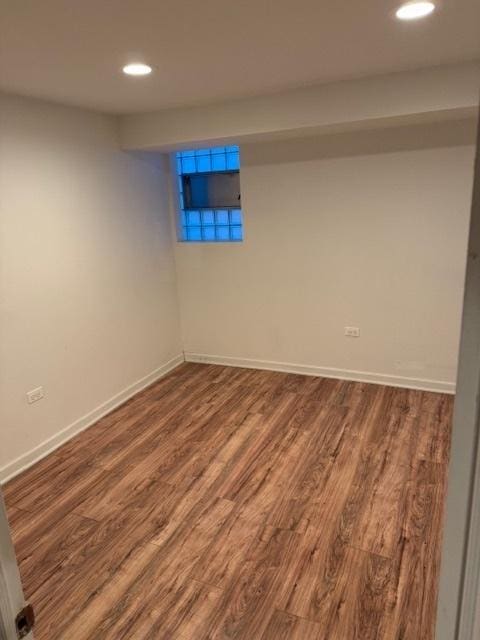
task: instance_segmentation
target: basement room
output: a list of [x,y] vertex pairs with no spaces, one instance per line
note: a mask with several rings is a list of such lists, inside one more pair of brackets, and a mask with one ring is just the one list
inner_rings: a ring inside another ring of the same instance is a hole
[[480,634],[480,160],[476,159],[480,78],[480,3],[476,0],[324,2],[305,0],[252,1],[57,0],[6,2],[0,6],[0,639],[43,640],[479,640]]

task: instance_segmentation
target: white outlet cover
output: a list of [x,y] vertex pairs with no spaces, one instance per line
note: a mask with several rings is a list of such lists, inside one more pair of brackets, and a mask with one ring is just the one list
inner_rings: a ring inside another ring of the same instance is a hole
[[344,328],[344,335],[350,337],[359,337],[360,335],[360,329],[357,327],[352,327],[348,326]]
[[43,387],[39,387],[27,392],[27,400],[29,404],[32,404],[38,401],[44,397],[44,394]]

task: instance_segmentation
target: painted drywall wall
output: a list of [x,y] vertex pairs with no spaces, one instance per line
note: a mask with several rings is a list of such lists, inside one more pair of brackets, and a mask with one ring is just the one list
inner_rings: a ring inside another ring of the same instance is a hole
[[[241,146],[241,181],[245,241],[241,244],[176,244],[176,257],[184,341],[187,358],[263,366],[453,391],[456,372],[473,168],[475,121],[463,121]],[[344,326],[360,327],[360,338],[344,337]]]
[[[59,433],[70,425],[70,434],[164,370],[181,352],[177,299],[165,170],[150,158],[120,151],[115,118],[6,95],[0,96],[0,197],[1,265],[0,298],[2,323],[0,335],[0,465],[3,478],[59,440]],[[45,398],[29,406],[25,393],[43,385]]]
[[162,110],[157,112],[124,116],[119,120],[123,148],[168,150],[183,146],[200,145],[209,141],[238,143],[261,139],[289,137],[322,132],[389,126],[410,122],[459,118],[477,112],[479,100],[478,88],[480,73],[480,61],[375,76],[308,87],[291,91],[203,106]]

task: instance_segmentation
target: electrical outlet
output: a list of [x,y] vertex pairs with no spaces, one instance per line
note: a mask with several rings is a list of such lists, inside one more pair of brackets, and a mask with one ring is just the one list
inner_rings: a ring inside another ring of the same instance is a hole
[[350,337],[359,337],[360,335],[360,329],[357,327],[345,327],[344,330],[344,335]]
[[27,392],[27,400],[29,404],[35,403],[36,402],[40,400],[44,397],[44,394],[43,387],[39,387]]

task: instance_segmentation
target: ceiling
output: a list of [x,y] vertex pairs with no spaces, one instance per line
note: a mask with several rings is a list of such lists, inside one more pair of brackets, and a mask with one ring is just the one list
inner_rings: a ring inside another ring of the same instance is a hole
[[[0,6],[0,89],[114,113],[142,112],[273,92],[304,85],[480,58],[480,0],[438,0],[435,14],[416,22],[399,22],[393,15],[399,3],[391,0],[158,0],[5,0]],[[120,70],[125,63],[139,60],[155,66],[154,74],[141,78],[125,77]]]

